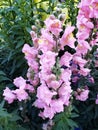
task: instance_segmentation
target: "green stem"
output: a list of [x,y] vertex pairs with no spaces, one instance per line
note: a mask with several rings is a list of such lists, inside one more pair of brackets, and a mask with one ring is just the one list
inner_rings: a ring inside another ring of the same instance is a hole
[[[32,0],[30,0],[31,11],[33,8],[33,5]],[[33,12],[32,10],[31,12],[31,17],[34,15]]]
[[[11,1],[11,0],[9,0],[9,5],[11,9],[13,5]],[[12,10],[12,14],[13,20],[15,20],[15,16],[16,17],[13,11]]]

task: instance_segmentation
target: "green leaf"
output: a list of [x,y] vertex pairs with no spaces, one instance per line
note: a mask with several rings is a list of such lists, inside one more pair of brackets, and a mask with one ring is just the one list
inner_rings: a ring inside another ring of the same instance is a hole
[[60,120],[53,129],[54,130],[66,130],[64,129],[69,130],[68,124],[67,126],[66,123],[62,120]]
[[12,81],[10,79],[4,76],[0,76],[0,82],[7,81]]
[[9,117],[10,119],[11,116],[12,115],[8,113],[4,108],[0,108],[0,117],[6,118]]
[[21,48],[19,47],[23,46],[25,41],[23,40],[21,40],[17,43],[16,48],[16,49]]
[[73,113],[71,113],[71,118],[79,117],[79,114]]
[[71,119],[66,119],[66,120],[68,124],[71,128],[78,127],[77,123]]
[[1,125],[0,126],[0,130],[4,130]]
[[11,119],[10,117],[10,121],[15,121],[22,120],[20,116],[16,115],[13,113]]
[[6,76],[6,74],[2,71],[0,71],[0,75]]
[[30,27],[26,27],[26,30],[29,34],[31,30],[31,28]]
[[0,104],[0,109],[3,108],[4,104],[5,104],[5,100],[3,100]]

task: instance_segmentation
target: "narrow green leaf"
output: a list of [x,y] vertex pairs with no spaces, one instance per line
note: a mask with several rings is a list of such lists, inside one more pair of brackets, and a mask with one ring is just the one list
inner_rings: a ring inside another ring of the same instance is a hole
[[2,71],[0,69],[0,75],[6,76],[6,74]]

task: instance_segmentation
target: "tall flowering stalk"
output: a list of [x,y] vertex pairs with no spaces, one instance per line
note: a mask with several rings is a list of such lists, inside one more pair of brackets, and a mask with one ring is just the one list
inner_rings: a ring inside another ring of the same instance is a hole
[[[36,94],[36,99],[33,104],[33,106],[35,106],[40,109],[40,113],[39,114],[43,119],[47,118],[51,119],[58,113],[63,112],[65,107],[69,106],[72,104],[72,100],[71,100],[74,96],[74,99],[82,101],[86,101],[88,99],[89,95],[89,89],[87,85],[83,86],[79,88],[73,88],[72,84],[73,84],[77,83],[80,78],[85,77],[88,81],[91,77],[90,76],[90,69],[86,67],[88,62],[85,58],[87,54],[91,49],[92,46],[97,45],[98,39],[98,35],[97,31],[98,27],[98,1],[96,0],[82,0],[79,4],[79,12],[77,18],[77,23],[76,23],[78,31],[75,39],[73,32],[76,28],[73,26],[67,25],[64,31],[63,29],[64,21],[61,21],[53,15],[46,19],[44,23],[45,23],[45,27],[41,29],[40,34],[40,35],[36,34],[36,32],[32,30],[30,33],[32,38],[33,44],[33,46],[29,46],[28,44],[25,44],[22,50],[25,55],[29,68],[27,74],[27,80],[22,77],[15,78],[13,84],[18,88],[15,90],[10,90],[8,87],[5,89],[3,94],[6,101],[7,99],[8,103],[12,103],[15,100],[20,100],[18,101],[27,100],[30,98],[30,93],[32,94]],[[69,48],[74,50],[74,53],[70,53],[69,49],[65,51],[65,47],[69,47]]]

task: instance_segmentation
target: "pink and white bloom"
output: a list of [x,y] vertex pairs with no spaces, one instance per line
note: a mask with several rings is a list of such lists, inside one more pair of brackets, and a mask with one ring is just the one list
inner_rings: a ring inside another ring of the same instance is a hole
[[22,77],[21,76],[16,78],[15,78],[13,83],[14,83],[15,86],[22,89],[25,89],[26,84],[26,80]]
[[28,99],[28,93],[23,89],[15,89],[17,90],[13,90],[13,92],[16,96],[16,98],[20,101]]
[[69,53],[67,52],[65,52],[63,56],[62,56],[60,60],[60,64],[61,66],[64,65],[68,67],[70,66],[70,61],[71,61],[73,56]]
[[78,55],[74,55],[73,58],[74,63],[77,64],[82,68],[84,67],[84,65],[88,62],[80,56]]
[[59,93],[60,100],[62,100],[64,104],[64,105],[68,106],[69,104],[72,91],[71,86],[66,84],[65,82],[59,89],[58,93]]
[[25,57],[28,61],[29,57],[30,59],[35,58],[38,52],[37,49],[36,49],[33,47],[31,47],[27,44],[25,44],[22,50],[22,51],[25,55]]
[[54,113],[59,113],[64,111],[64,102],[62,100],[58,99],[59,100],[52,100],[50,106],[54,111]]
[[61,29],[62,25],[61,21],[55,18],[56,17],[52,18],[51,19],[51,15],[49,18],[45,20],[45,24],[48,31],[50,31],[56,36],[60,35],[58,34],[62,31],[62,27]]
[[57,94],[58,93],[50,91],[46,85],[44,84],[42,84],[39,88],[38,86],[37,93],[37,98],[41,100],[43,101],[41,102],[47,103],[45,104],[49,105],[51,101],[53,96]]
[[10,104],[16,99],[16,96],[7,86],[3,93],[4,98],[7,102],[8,100],[9,105]]
[[60,40],[61,49],[64,50],[64,46],[68,45],[69,47],[74,48],[75,48],[75,45],[74,44],[76,40],[73,35],[72,32],[74,31],[75,27],[71,26],[67,26],[63,35]]
[[90,69],[86,68],[80,68],[79,73],[80,74],[84,76],[86,76],[90,73]]
[[86,89],[82,89],[82,91],[78,94],[76,96],[76,100],[85,101],[88,99],[89,91],[88,89],[84,90]]
[[47,118],[52,119],[54,117],[55,113],[53,108],[48,106],[46,106],[43,112],[40,112],[39,117],[40,115],[43,119]]
[[91,50],[91,48],[88,42],[83,40],[79,40],[78,42],[79,42],[76,48],[78,54],[83,54],[83,55],[87,54],[88,50]]

